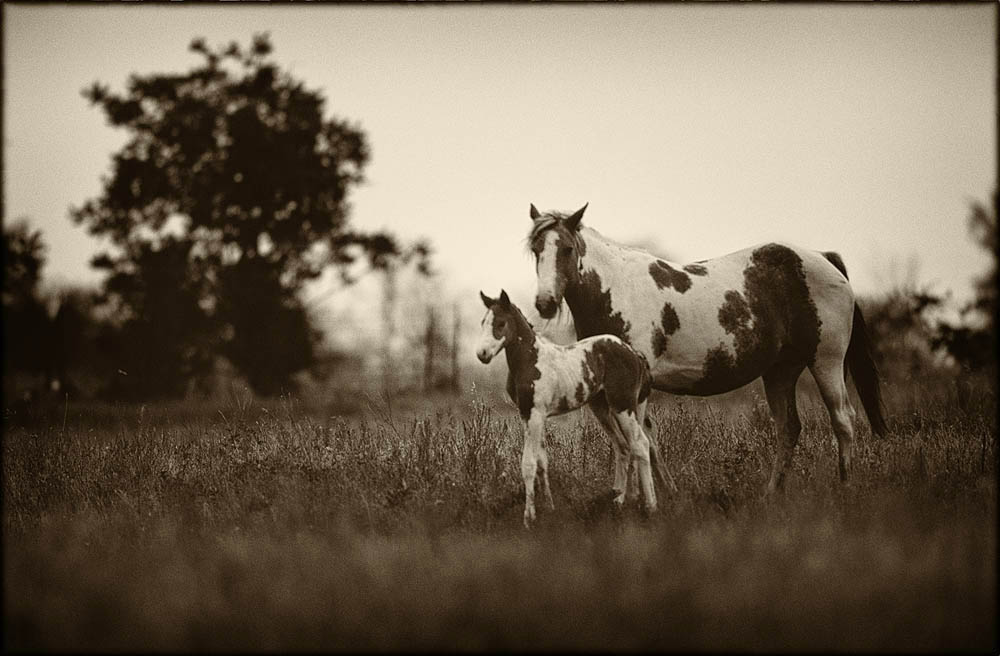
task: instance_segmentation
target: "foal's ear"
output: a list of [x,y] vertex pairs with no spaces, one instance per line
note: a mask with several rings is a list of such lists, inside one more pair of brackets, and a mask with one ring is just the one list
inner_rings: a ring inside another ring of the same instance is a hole
[[491,308],[496,302],[496,300],[491,298],[487,296],[481,291],[479,293],[483,303],[487,308]]
[[566,223],[567,227],[574,231],[579,229],[581,220],[586,209],[589,204],[589,202],[572,215],[566,219]]
[[536,208],[533,204],[530,204],[530,208],[529,213],[530,217],[533,221],[537,221],[541,216],[540,212]]
[[511,303],[509,298],[506,292],[502,288],[501,293],[499,300],[499,303],[504,307],[510,307]]

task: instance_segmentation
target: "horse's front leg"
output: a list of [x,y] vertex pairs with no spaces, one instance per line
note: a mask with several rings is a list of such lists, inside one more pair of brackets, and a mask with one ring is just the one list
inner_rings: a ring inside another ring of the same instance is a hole
[[523,522],[526,528],[530,528],[536,517],[534,500],[535,492],[535,480],[544,428],[544,414],[533,408],[528,418],[524,423],[524,444],[522,453],[521,470],[525,488],[525,505]]

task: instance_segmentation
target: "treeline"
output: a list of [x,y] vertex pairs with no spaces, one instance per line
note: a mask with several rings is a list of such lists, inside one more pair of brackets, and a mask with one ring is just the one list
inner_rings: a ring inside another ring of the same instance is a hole
[[295,373],[319,366],[321,337],[300,297],[303,285],[333,266],[347,283],[352,264],[360,260],[379,270],[395,262],[415,260],[426,271],[431,250],[426,243],[403,244],[387,232],[362,233],[349,226],[349,191],[362,181],[370,155],[366,134],[345,119],[324,117],[326,99],[271,60],[272,45],[266,35],[256,35],[246,49],[235,42],[212,49],[197,38],[189,46],[202,62],[184,74],[132,74],[120,94],[97,82],[83,91],[84,97],[103,112],[109,124],[126,132],[129,140],[114,156],[100,195],[70,210],[72,220],[112,245],[92,259],[92,266],[107,274],[98,292],[69,291],[41,296],[36,287],[45,252],[39,235],[25,225],[5,226],[5,374],[19,372],[43,377],[46,390],[64,389],[77,365],[96,371],[104,397],[131,400],[180,396],[211,377],[212,370],[223,357],[257,393],[267,395],[293,389]]

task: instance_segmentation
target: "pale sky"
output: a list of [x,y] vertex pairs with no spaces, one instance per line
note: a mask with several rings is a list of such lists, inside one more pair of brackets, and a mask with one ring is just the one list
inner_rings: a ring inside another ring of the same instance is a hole
[[95,196],[126,133],[109,128],[79,92],[96,80],[121,91],[129,73],[183,72],[201,60],[186,49],[193,36],[204,36],[212,46],[270,31],[276,61],[327,97],[327,113],[358,122],[369,138],[372,154],[366,183],[351,194],[355,227],[389,229],[406,238],[428,237],[451,294],[512,289],[515,300],[530,304],[535,270],[524,249],[529,205],[568,211],[590,202],[584,222],[617,241],[650,243],[676,262],[708,258],[770,239],[842,253],[856,291],[866,295],[883,289],[908,259],[919,262],[918,280],[965,298],[971,278],[986,269],[986,258],[966,235],[969,201],[986,201],[996,184],[996,5],[753,4],[413,6],[139,6],[111,5],[4,6],[4,221],[27,215],[49,244],[46,280],[97,283],[100,276],[87,265],[100,243],[70,222],[67,209]]

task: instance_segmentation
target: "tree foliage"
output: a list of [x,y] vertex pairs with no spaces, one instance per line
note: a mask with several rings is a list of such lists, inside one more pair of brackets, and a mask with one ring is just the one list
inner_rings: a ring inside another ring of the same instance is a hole
[[997,267],[998,261],[997,218],[997,192],[993,191],[992,208],[977,202],[971,204],[968,225],[970,236],[990,254],[990,266],[984,274],[974,280],[975,298],[961,310],[965,320],[964,325],[955,326],[941,323],[931,344],[936,348],[943,348],[967,370],[995,367],[996,357]]
[[4,307],[11,307],[28,302],[35,297],[42,267],[44,266],[46,249],[40,231],[31,229],[26,219],[22,218],[3,229],[3,261],[4,265],[3,302]]
[[935,352],[948,354],[964,373],[993,370],[996,364],[997,265],[998,261],[996,208],[997,196],[994,191],[992,208],[977,202],[971,204],[967,224],[970,237],[990,255],[989,268],[974,280],[974,298],[958,309],[960,320],[956,323],[934,315],[947,306],[950,295],[941,295],[926,288],[920,289],[912,281],[897,287],[881,298],[865,302],[864,312],[869,329],[876,338],[876,358],[881,368],[896,368],[904,378],[916,376],[931,363]]
[[131,138],[113,157],[111,176],[104,178],[102,195],[73,210],[73,218],[94,234],[109,237],[114,249],[95,257],[93,265],[109,272],[104,299],[119,309],[123,357],[138,394],[177,394],[186,379],[206,372],[214,352],[223,352],[258,391],[268,393],[290,386],[290,375],[313,362],[318,337],[296,292],[331,264],[342,270],[363,255],[375,266],[402,253],[394,237],[385,233],[363,234],[349,228],[349,189],[361,182],[370,151],[363,131],[344,120],[324,117],[325,97],[281,69],[270,57],[272,47],[267,35],[255,35],[246,50],[237,43],[211,50],[202,38],[191,41],[190,49],[201,56],[201,64],[182,74],[131,75],[124,93],[113,93],[99,82],[84,91],[85,97],[103,110],[110,125],[127,130]]
[[48,318],[45,307],[38,295],[38,286],[41,270],[44,265],[46,249],[39,231],[31,229],[26,220],[23,219],[3,228],[3,255],[4,275],[2,300],[4,321],[3,334],[4,370],[15,370],[35,373],[43,371],[46,363],[40,355],[44,349],[44,340],[48,325]]

